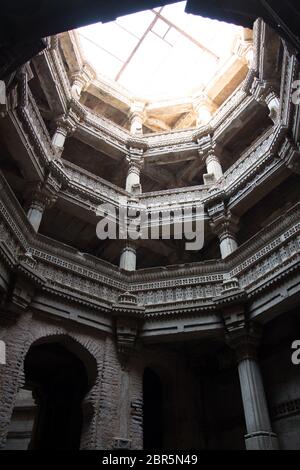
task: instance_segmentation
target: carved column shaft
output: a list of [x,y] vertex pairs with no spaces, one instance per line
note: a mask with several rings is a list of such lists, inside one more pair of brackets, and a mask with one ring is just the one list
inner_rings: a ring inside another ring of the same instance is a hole
[[79,99],[84,88],[86,84],[84,78],[79,74],[77,74],[73,76],[73,82],[71,90],[73,95],[78,99]]
[[256,357],[260,333],[260,329],[255,328],[251,331],[245,328],[238,332],[236,337],[234,330],[229,337],[229,343],[236,351],[238,363],[238,370],[244,411],[247,433],[245,436],[246,448],[249,450],[257,450],[278,449],[278,445],[277,436],[272,431],[267,402],[260,368]]
[[140,187],[140,179],[141,169],[143,164],[143,160],[142,156],[144,151],[138,149],[134,149],[130,148],[127,160],[129,164],[127,176],[126,181],[126,191],[130,192],[134,192],[136,188]]
[[140,185],[140,167],[137,165],[133,163],[130,163],[127,176],[126,183],[126,191],[131,192],[132,192],[133,185],[134,186]]
[[58,151],[62,152],[65,144],[66,138],[75,131],[75,124],[74,124],[70,121],[69,121],[67,117],[63,117],[57,121],[57,128],[54,135],[53,134],[52,142],[54,146],[58,149]]
[[43,215],[46,208],[51,206],[55,202],[56,198],[55,194],[49,191],[39,183],[34,190],[31,191],[28,196],[27,211],[27,217],[36,232],[40,231],[39,230]]
[[53,145],[61,149],[63,149],[68,133],[68,129],[67,128],[60,125],[61,126],[58,126],[52,139],[52,141]]
[[266,103],[270,111],[269,117],[271,118],[274,123],[276,123],[279,118],[280,104],[280,100],[277,94],[273,91],[272,91],[267,95],[266,99]]
[[238,247],[238,245],[236,239],[234,235],[228,231],[229,232],[226,232],[220,236],[220,250],[222,259],[226,258],[228,256],[234,252]]
[[121,253],[120,260],[120,268],[125,270],[128,271],[135,271],[136,269],[136,258],[137,260],[136,248],[133,242],[131,242],[127,241]]
[[220,249],[222,260],[228,256],[234,252],[238,247],[237,241],[235,235],[238,230],[238,218],[229,212],[226,212],[224,209],[224,212],[218,215],[212,220],[211,225],[213,232],[217,234],[219,238],[220,242]]
[[47,205],[45,200],[39,199],[41,200],[36,200],[32,202],[28,211],[27,216],[35,231],[38,232],[42,219],[44,211]]
[[144,112],[145,105],[141,102],[137,102],[133,103],[129,117],[130,121],[130,130],[131,134],[136,135],[141,135],[143,134]]
[[143,133],[143,116],[140,114],[142,113],[134,112],[136,113],[132,113],[130,121],[130,130],[131,134],[140,135]]
[[207,172],[210,175],[214,175],[215,180],[217,180],[223,176],[223,172],[221,164],[219,158],[213,153],[212,153],[206,158],[206,162]]
[[92,67],[87,63],[82,66],[81,70],[80,70],[74,73],[72,77],[73,81],[71,91],[73,96],[78,100],[79,100],[82,93],[82,92],[86,90],[93,79],[95,78],[96,74]]
[[7,107],[6,90],[6,86],[4,81],[0,80],[0,118],[5,116],[5,115],[7,111]]

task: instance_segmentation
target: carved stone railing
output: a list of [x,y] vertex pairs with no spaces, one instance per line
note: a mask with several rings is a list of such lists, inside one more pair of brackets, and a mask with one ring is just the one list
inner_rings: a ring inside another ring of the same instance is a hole
[[[217,184],[210,187],[203,185],[193,187],[141,194],[140,203],[149,210],[153,207],[157,211],[184,206],[193,203],[207,203],[211,197],[215,196],[221,191],[230,196],[231,200],[239,201],[239,192],[243,193],[243,185],[246,186],[248,180],[251,188],[251,175],[264,163],[273,159],[272,164],[276,164],[272,154],[282,138],[277,126],[268,130],[258,139],[253,144],[225,173],[223,177]],[[125,191],[102,179],[91,174],[68,162],[64,161],[60,170],[66,183],[61,191],[61,196],[69,198],[74,203],[79,202],[89,210],[93,210],[100,204],[108,202],[118,206],[123,199],[129,194]],[[34,148],[43,161],[48,163],[55,158],[55,152],[49,135],[34,99],[29,90],[27,106],[21,108],[21,119],[25,121],[30,132]]]
[[235,163],[225,172],[223,176],[224,182],[224,187],[228,192],[237,180],[242,181],[242,179],[246,177],[247,173],[254,170],[259,166],[266,155],[270,154],[270,150],[274,143],[274,139],[276,139],[276,135],[274,133],[274,128],[270,128],[258,139],[251,145],[250,149],[247,149]]
[[136,295],[140,304],[146,306],[146,314],[156,311],[160,316],[164,316],[164,306],[168,306],[168,311],[175,314],[188,309],[192,311],[215,309],[215,300],[223,296],[224,282],[236,278],[240,288],[249,296],[262,291],[275,281],[277,275],[280,280],[300,263],[300,203],[295,206],[236,250],[227,260],[217,260],[169,267],[140,270],[134,273],[127,273],[108,263],[89,255],[83,254],[70,247],[35,233],[18,202],[1,176],[0,221],[1,235],[0,252],[5,264],[16,269],[20,264],[20,255],[27,253],[36,261],[35,271],[39,278],[44,280],[42,290],[66,299],[99,309],[109,310],[111,305],[116,302],[120,293],[128,291]]
[[94,113],[84,106],[80,105],[84,110],[84,119],[79,125],[77,131],[78,136],[83,133],[87,135],[91,135],[92,137],[96,137],[99,141],[103,141],[107,145],[111,145],[112,148],[120,150],[126,156],[126,144],[130,137],[130,133],[121,127],[104,117]]
[[63,163],[65,173],[68,179],[68,187],[60,193],[67,196],[71,191],[74,196],[80,198],[80,194],[84,195],[84,199],[86,200],[88,195],[90,201],[94,201],[95,204],[109,203],[118,206],[129,194],[124,190],[101,178],[88,172],[73,164],[64,160]]
[[[111,145],[113,149],[117,149],[122,152],[126,152],[126,143],[130,137],[130,133],[125,129],[102,116],[98,115],[88,108],[78,102],[77,106],[84,119],[78,124],[77,134],[79,137],[84,136],[84,140],[96,137],[106,145]],[[190,129],[152,134],[141,136],[141,138],[148,149],[145,153],[146,158],[172,152],[172,148],[177,149],[181,152],[189,152],[193,149],[196,149],[194,138],[195,132],[199,133],[207,128]],[[218,132],[218,136],[223,132],[222,123],[227,128],[230,124],[230,120],[231,114],[237,115],[243,108],[243,102],[246,106],[249,100],[246,93],[240,87],[232,95],[216,112],[209,126],[209,132]],[[46,58],[49,68],[53,69],[57,78],[57,93],[59,97],[64,99],[66,110],[68,107],[68,103],[71,97],[69,80],[66,74],[65,68],[58,48],[45,51]]]
[[[269,131],[250,147],[225,174],[222,180],[209,191],[208,197],[215,195],[222,189],[236,203],[239,199],[239,194],[244,191],[241,188],[261,164],[271,159],[272,155],[267,148],[267,144],[274,148],[279,146],[282,135],[274,129]],[[61,170],[68,182],[67,188],[64,194],[74,194],[78,191],[78,199],[82,194],[85,201],[92,201],[86,206],[92,206],[105,200],[118,205],[119,195],[125,193],[100,179],[98,184],[95,178],[83,176],[84,172],[74,167],[72,171],[67,169]],[[34,99],[29,89],[26,105],[20,108],[21,117],[30,136],[39,158],[47,165],[53,159],[55,152],[47,130]],[[117,148],[123,153],[127,153],[126,144],[129,135],[127,131],[90,111],[79,103],[75,103],[82,120],[79,124],[78,132],[86,131],[92,133],[95,139],[102,139],[110,145],[112,137]],[[182,144],[195,151],[197,147],[193,139],[195,130],[193,129],[140,137],[147,143],[149,148],[145,155],[145,160],[150,156],[151,148],[158,153],[169,152],[178,145]],[[184,199],[186,195],[194,194],[198,202],[199,198],[198,189],[201,193],[200,200],[206,199],[206,187],[186,188],[181,191],[167,191],[163,194],[144,194],[141,202],[152,200],[151,204],[162,204],[162,209],[166,206],[173,206],[177,204],[177,193]],[[237,105],[243,106],[249,98],[242,89],[238,89],[223,105],[213,119],[213,127],[222,125],[223,119],[227,120],[230,113],[234,115],[238,112]],[[284,89],[282,93],[282,119],[286,122],[292,119],[293,109],[285,96]],[[287,79],[295,75],[295,64],[292,56],[286,62],[283,75],[283,82],[287,87]],[[64,65],[60,62],[58,50],[47,51],[48,62],[54,60],[56,74],[60,74],[59,69]],[[70,85],[64,71],[61,78],[65,92]],[[291,86],[287,95],[291,95]],[[65,97],[69,99],[69,94],[65,93]],[[274,139],[271,143],[272,135],[274,132]],[[247,187],[251,187],[251,180]],[[81,175],[78,182],[78,173]],[[73,176],[76,181],[71,181]],[[76,203],[76,197],[72,198]],[[103,196],[99,193],[103,192]]]
[[181,207],[192,204],[202,203],[209,191],[209,186],[201,185],[187,188],[182,188],[174,190],[170,190],[160,191],[148,193],[143,193],[140,197],[140,202],[148,209],[152,209],[159,210],[177,207]]
[[49,162],[55,157],[55,151],[48,132],[34,98],[28,86],[27,89],[20,92],[24,95],[20,97],[20,104],[16,112],[14,112],[14,117],[18,119],[20,115],[20,122],[25,134],[28,139],[33,151],[36,155],[36,158],[44,168],[48,166]]
[[[251,148],[246,150],[242,155],[225,173],[222,179],[214,186],[199,185],[199,186],[168,190],[149,193],[143,193],[140,197],[140,203],[148,209],[154,208],[158,211],[168,208],[173,208],[191,203],[204,203],[206,199],[222,190],[233,198],[233,193],[238,191],[239,187],[249,179],[253,173],[257,171],[261,165],[266,163],[272,160],[275,164],[273,157],[273,149],[277,146],[276,142],[282,138],[277,129],[270,128],[258,139],[252,144]],[[107,189],[111,194],[111,198],[117,202],[120,199],[113,197],[113,191],[108,190],[112,185],[106,184]],[[119,190],[119,194],[125,195],[125,191]],[[84,187],[84,177],[80,182]],[[106,182],[102,180],[103,187]],[[117,191],[116,186],[112,189]]]
[[[146,194],[141,195],[140,203],[148,208],[154,207],[157,211],[169,208],[173,208],[194,202],[206,203],[210,198],[215,196],[221,191],[230,196],[230,200],[236,204],[241,200],[244,186],[251,190],[251,177],[261,166],[269,161],[271,166],[278,165],[273,158],[273,154],[279,146],[282,139],[282,133],[279,129],[285,129],[279,124],[264,133],[231,167],[217,184],[210,187],[200,186]],[[107,202],[119,205],[121,199],[128,195],[125,191],[67,162],[59,169],[66,183],[61,193],[61,197],[67,197],[75,203],[82,203],[88,210],[93,209],[98,205]],[[32,145],[40,159],[49,167],[49,163],[55,158],[55,151],[47,130],[34,99],[29,89],[27,104],[20,108],[21,121],[26,125],[26,132],[32,140]],[[184,131],[178,134],[186,135]],[[100,120],[95,115],[95,120]]]

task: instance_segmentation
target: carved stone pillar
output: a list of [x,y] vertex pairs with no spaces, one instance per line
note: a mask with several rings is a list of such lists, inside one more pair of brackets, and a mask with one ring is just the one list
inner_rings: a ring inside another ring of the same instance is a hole
[[7,109],[6,90],[6,86],[4,81],[0,80],[0,118],[4,117],[6,115]]
[[127,271],[135,271],[136,269],[136,257],[137,259],[136,247],[133,241],[129,241],[127,240],[123,249],[121,253],[120,260],[120,269],[123,269]]
[[72,96],[76,99],[79,100],[81,95],[83,91],[85,91],[91,82],[95,77],[96,76],[95,72],[89,64],[84,64],[81,70],[78,71],[73,74],[72,79],[73,81],[71,89]]
[[233,328],[229,330],[228,337],[228,343],[236,352],[238,364],[238,370],[242,397],[247,433],[245,436],[245,441],[247,450],[274,450],[278,449],[278,440],[276,435],[272,430],[267,403],[262,377],[259,365],[257,361],[257,350],[261,333],[260,325],[252,324],[238,329]]
[[207,184],[211,183],[211,182],[219,180],[223,175],[223,172],[219,157],[219,153],[216,148],[216,146],[213,146],[206,157],[205,156],[205,161],[207,170],[207,174],[203,174],[204,183]]
[[143,150],[134,148],[129,148],[129,154],[127,158],[128,164],[129,164],[127,177],[126,182],[126,191],[131,192],[141,192],[140,177],[141,170],[143,163]]
[[197,127],[207,125],[210,121],[212,118],[213,113],[212,104],[207,96],[203,95],[200,96],[195,98],[194,103],[194,108],[196,115],[196,123]]
[[278,122],[280,115],[279,117],[280,109],[280,100],[278,96],[274,90],[271,90],[266,97],[265,100],[270,112],[269,116],[274,123]]
[[57,128],[53,137],[52,140],[53,145],[56,147],[57,151],[61,154],[64,148],[65,143],[67,136],[74,132],[75,130],[75,124],[72,123],[67,117],[63,116],[57,120]]
[[275,124],[278,123],[280,116],[280,99],[278,95],[278,84],[273,80],[262,80],[256,79],[253,84],[252,91],[253,96],[257,102],[264,106],[267,105],[270,111],[269,116],[270,118]]
[[137,102],[133,104],[131,108],[129,117],[130,121],[130,130],[131,134],[136,135],[142,135],[143,133],[144,111],[144,103],[139,103]]
[[42,188],[41,189],[38,184],[37,190],[36,188],[31,194],[31,200],[28,205],[27,217],[36,232],[38,232],[42,219],[45,209],[55,202],[55,196],[45,193]]
[[212,229],[214,233],[218,235],[220,242],[220,249],[222,260],[228,256],[236,250],[238,246],[235,235],[238,230],[238,225],[239,219],[230,212],[223,208],[223,210],[218,214],[212,217],[212,220],[210,224]]

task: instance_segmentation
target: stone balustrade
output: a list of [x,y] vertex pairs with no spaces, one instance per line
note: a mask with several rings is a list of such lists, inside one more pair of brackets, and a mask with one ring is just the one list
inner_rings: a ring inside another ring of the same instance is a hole
[[136,295],[139,303],[146,307],[146,314],[159,307],[161,316],[165,305],[169,305],[169,314],[187,310],[215,309],[215,299],[221,298],[224,293],[224,283],[231,279],[237,280],[239,288],[251,296],[257,289],[260,293],[278,274],[282,280],[289,269],[295,269],[295,263],[300,263],[300,204],[295,206],[277,220],[264,229],[243,246],[239,247],[231,256],[229,260],[195,263],[188,267],[184,265],[167,268],[156,268],[128,273],[89,255],[79,253],[74,249],[34,233],[17,201],[1,177],[1,244],[0,248],[1,258],[12,267],[22,265],[20,253],[29,253],[35,264],[35,274],[45,281],[43,289],[70,300],[110,311],[111,306],[122,292],[130,292]]

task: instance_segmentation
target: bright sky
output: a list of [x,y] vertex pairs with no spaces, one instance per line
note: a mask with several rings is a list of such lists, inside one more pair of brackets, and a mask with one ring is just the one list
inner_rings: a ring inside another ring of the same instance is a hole
[[100,23],[78,29],[79,40],[86,60],[93,66],[99,76],[103,75],[117,82],[128,90],[136,97],[147,99],[157,99],[178,98],[189,95],[207,85],[211,79],[231,55],[234,40],[240,29],[239,27],[189,14],[184,12],[186,2],[180,2],[162,7],[121,17],[115,21],[104,24]]

